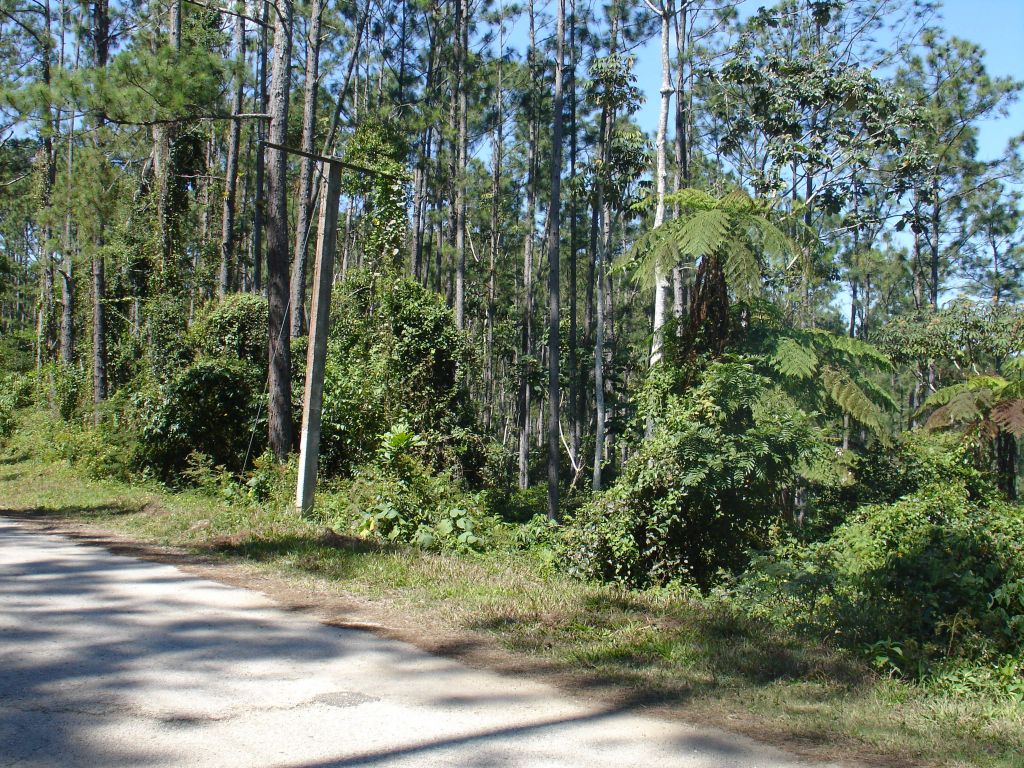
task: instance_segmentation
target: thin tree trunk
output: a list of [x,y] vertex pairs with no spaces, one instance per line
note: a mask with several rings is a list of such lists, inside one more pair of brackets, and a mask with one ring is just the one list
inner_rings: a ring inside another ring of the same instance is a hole
[[[231,290],[231,269],[234,247],[234,231],[241,128],[241,120],[237,117],[231,120],[229,131],[222,216],[222,227],[220,249],[220,269],[218,293],[221,299]],[[234,90],[232,102],[232,114],[237,115],[242,109],[245,72],[245,21],[240,15],[235,17],[233,29],[233,41],[236,63]]]
[[569,90],[570,112],[570,148],[569,173],[572,192],[569,207],[570,226],[569,241],[569,341],[568,358],[570,393],[569,402],[570,459],[574,469],[579,465],[581,434],[581,412],[579,392],[579,377],[577,355],[578,338],[577,315],[577,198],[575,191],[577,148],[576,39],[575,35],[576,21],[576,0],[570,0],[569,47],[570,86]]
[[[174,141],[175,125],[169,122],[157,124],[153,128],[153,152],[157,199],[157,220],[161,238],[163,265],[165,270],[169,265],[174,245],[174,227],[168,211],[172,170],[172,148]],[[177,54],[181,48],[182,13],[181,0],[171,0],[169,8],[168,25],[168,46]]]
[[[496,295],[497,263],[500,240],[499,223],[499,203],[503,149],[503,124],[504,120],[503,103],[503,74],[502,63],[499,58],[495,94],[495,118],[494,141],[492,153],[492,193],[490,217],[490,245],[488,279],[485,350],[484,415],[485,429],[490,433],[492,429],[492,421],[494,394],[494,329],[496,309]],[[504,49],[504,17],[499,19],[499,50]]]
[[[269,313],[268,368],[268,423],[270,447],[278,461],[286,461],[293,443],[293,427],[291,413],[290,340],[286,333],[289,315],[289,248],[287,206],[287,158],[283,151],[267,149],[267,272]],[[290,83],[289,72],[292,46],[293,0],[275,0],[274,52],[269,111],[271,116],[268,141],[281,145],[286,144]]]
[[[255,160],[255,194],[253,228],[253,292],[260,293],[263,289],[263,235],[265,212],[264,188],[265,184],[265,159],[266,155],[261,142],[265,139],[266,133],[264,121],[257,121],[257,129],[259,142]],[[258,88],[259,112],[266,114],[268,109],[268,81],[267,77],[268,55],[268,37],[267,32],[269,16],[270,0],[258,0],[261,4],[261,21],[259,39],[258,65],[259,69]]]
[[468,0],[455,0],[456,8],[456,29],[457,41],[456,50],[456,85],[458,93],[458,103],[457,166],[455,180],[455,258],[456,264],[455,287],[455,307],[456,325],[461,331],[465,326],[466,212],[466,178],[468,147],[467,65],[468,57]]
[[[60,337],[60,349],[61,359],[64,364],[70,365],[74,359],[74,294],[72,240],[72,214],[70,201],[65,201],[66,208],[65,212],[62,263],[63,267],[60,271],[62,295],[62,307]],[[66,173],[68,178],[72,178],[74,151],[75,118],[74,110],[69,110],[68,119],[66,159]],[[61,50],[63,54],[65,15],[63,1],[61,7]],[[75,66],[77,70],[80,48],[76,41],[76,57]]]
[[529,112],[527,163],[527,218],[525,231],[523,273],[523,305],[522,338],[520,366],[519,423],[519,454],[518,458],[519,488],[526,489],[529,485],[529,446],[531,389],[529,380],[531,371],[533,295],[533,254],[536,207],[537,144],[538,132],[535,97],[534,69],[535,63],[535,19],[534,2],[530,0],[528,5],[529,25],[529,48],[527,53],[529,76],[527,99]]
[[[681,0],[679,12],[676,16],[676,46],[677,50],[675,127],[675,160],[676,164],[674,189],[678,192],[690,185],[689,148],[689,116],[688,103],[685,97],[686,69],[686,58],[688,47],[689,0]],[[677,328],[677,333],[681,333],[682,321],[687,311],[689,282],[687,275],[681,267],[673,267],[673,314]],[[674,214],[677,218],[680,213],[677,205]]]
[[[311,227],[313,204],[312,198],[314,162],[310,157],[301,157],[295,242],[291,276],[290,301],[291,307],[290,334],[293,338],[304,335],[306,326],[305,307],[305,295],[309,231]],[[302,151],[313,154],[315,148],[315,130],[321,37],[322,0],[311,0],[306,50],[304,100],[301,146]]]
[[[663,0],[664,4],[660,10],[648,1],[648,5],[661,16],[661,50],[662,82],[660,92],[661,98],[658,125],[655,144],[656,154],[656,206],[654,228],[661,226],[665,218],[665,205],[667,168],[666,159],[666,138],[670,101],[673,90],[671,79],[671,66],[669,53],[670,23],[674,10],[671,0]],[[669,274],[659,263],[655,268],[655,287],[652,348],[650,358],[651,367],[656,365],[662,358],[662,329],[665,323],[669,288]]]
[[[94,421],[99,424],[100,418],[99,406],[107,397],[107,360],[105,319],[105,296],[104,263],[102,251],[103,239],[103,222],[101,221],[99,235],[92,261],[93,337],[93,383]],[[109,30],[110,22],[108,0],[99,0],[93,4],[93,23],[92,30],[94,54],[94,65],[98,70],[106,69],[109,53]],[[102,130],[104,122],[102,116],[98,122],[98,127]]]
[[564,65],[563,52],[565,36],[565,11],[564,0],[558,0],[556,27],[556,53],[553,102],[552,148],[548,245],[549,278],[548,283],[549,302],[548,387],[549,408],[548,429],[548,516],[552,521],[559,518],[560,423],[560,389],[559,374],[560,352],[560,228],[562,137],[563,131],[563,87]]

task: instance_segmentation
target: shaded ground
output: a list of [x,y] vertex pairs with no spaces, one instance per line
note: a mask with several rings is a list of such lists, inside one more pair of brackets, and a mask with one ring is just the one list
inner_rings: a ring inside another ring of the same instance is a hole
[[[642,712],[648,702],[623,700],[610,706],[584,703],[524,677],[477,670],[369,632],[326,625],[280,607],[263,595],[198,578],[166,563],[144,562],[35,531],[25,524],[0,518],[0,742],[0,765],[102,765],[449,766],[672,766],[678,768],[794,768],[805,763],[742,737],[656,718]],[[216,567],[196,560],[192,568]]]

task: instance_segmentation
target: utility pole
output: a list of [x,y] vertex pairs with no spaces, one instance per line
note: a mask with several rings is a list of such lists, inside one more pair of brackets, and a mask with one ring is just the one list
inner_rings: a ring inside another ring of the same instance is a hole
[[307,359],[307,370],[304,390],[296,505],[298,513],[304,514],[312,510],[317,475],[320,441],[324,377],[334,264],[338,209],[342,166],[335,162],[330,162],[321,198],[316,249]]
[[296,493],[296,509],[302,515],[312,510],[317,476],[320,442],[324,378],[335,255],[338,213],[341,191],[341,174],[343,169],[366,174],[383,176],[400,182],[399,177],[349,163],[334,157],[319,155],[269,142],[262,142],[260,152],[267,148],[301,156],[328,165],[328,171],[321,182],[317,245],[315,253],[314,276],[303,405],[298,479]]

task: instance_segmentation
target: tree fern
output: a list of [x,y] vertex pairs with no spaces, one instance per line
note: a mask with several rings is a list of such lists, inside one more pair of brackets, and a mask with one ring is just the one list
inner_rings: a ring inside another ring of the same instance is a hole
[[965,381],[939,389],[928,397],[919,409],[919,413],[931,412],[925,424],[925,429],[976,428],[993,438],[1000,430],[1019,438],[1024,435],[1024,379],[1017,378],[1009,379],[994,375],[976,375]]
[[771,360],[773,367],[783,376],[803,379],[810,378],[816,372],[819,360],[811,346],[802,344],[792,337],[782,337],[777,340]]
[[897,405],[889,392],[868,377],[869,372],[891,370],[892,364],[888,357],[872,345],[864,341],[818,329],[787,329],[776,311],[755,305],[755,315],[767,332],[755,346],[755,352],[766,356],[771,368],[784,379],[799,382],[806,392],[809,384],[811,392],[817,391],[824,399],[878,435],[884,437],[889,433],[885,411],[896,409]]
[[652,288],[655,273],[665,273],[676,266],[693,267],[699,260],[713,256],[719,257],[727,283],[740,299],[747,300],[757,295],[760,290],[765,259],[797,252],[796,245],[770,219],[771,209],[766,204],[738,191],[717,198],[701,190],[685,189],[665,197],[667,205],[678,205],[681,210],[680,216],[641,236],[615,263],[615,268],[631,271],[642,288]]

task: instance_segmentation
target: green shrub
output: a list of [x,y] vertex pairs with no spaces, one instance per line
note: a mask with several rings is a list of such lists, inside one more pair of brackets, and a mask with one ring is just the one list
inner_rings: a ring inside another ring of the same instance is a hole
[[189,330],[189,343],[199,356],[214,357],[234,357],[259,368],[265,368],[267,361],[268,304],[264,296],[248,293],[229,294],[218,303],[209,305],[201,311]]
[[326,366],[321,449],[322,466],[328,475],[349,476],[355,468],[372,460],[378,448],[378,438],[389,426],[404,421],[428,441],[421,458],[437,471],[449,471],[478,482],[484,459],[484,441],[479,437],[465,381],[465,366],[469,352],[465,336],[456,328],[453,314],[441,297],[410,280],[355,272],[343,285],[332,308],[332,321]]
[[35,368],[35,336],[33,330],[21,330],[0,334],[0,371],[16,373],[29,373]]
[[7,397],[5,392],[0,392],[0,445],[3,445],[14,433],[16,425],[16,419],[14,413],[14,405],[13,398]]
[[59,362],[52,362],[44,370],[44,380],[50,382],[53,405],[61,419],[65,421],[71,421],[78,414],[82,399],[89,388],[87,374],[81,366]]
[[213,464],[233,472],[241,472],[253,438],[252,453],[257,456],[263,449],[262,409],[255,408],[260,385],[258,374],[246,363],[232,358],[200,359],[179,373],[168,383],[157,387],[141,387],[131,395],[126,426],[137,433],[139,444],[138,461],[166,481],[179,480],[188,465],[190,454],[197,451],[209,457]]
[[498,522],[488,514],[480,496],[466,493],[455,479],[445,473],[435,474],[420,457],[428,448],[426,441],[405,423],[399,423],[380,436],[377,454],[374,461],[357,469],[332,497],[326,516],[331,524],[350,527],[360,534],[392,542],[409,544],[428,549],[476,550],[485,548]]
[[[173,295],[159,296],[148,301],[142,310],[145,321],[145,339],[129,332],[120,335],[121,355],[144,355],[149,364],[149,370],[163,382],[168,381],[189,364],[194,356],[189,344],[188,319],[189,315],[187,301],[183,296]],[[121,383],[127,384],[144,372],[134,360],[127,360],[124,366],[125,373]],[[118,378],[111,375],[112,382]]]
[[862,504],[890,504],[904,496],[932,485],[953,485],[965,488],[973,501],[994,501],[998,495],[990,473],[980,470],[969,446],[955,435],[916,430],[902,434],[892,445],[877,443],[870,446],[860,455],[854,456],[850,470],[853,476],[853,482],[836,490],[834,494],[821,500],[820,506],[835,505],[843,516]]
[[640,587],[677,581],[694,583],[704,588],[712,584],[720,569],[738,569],[746,563],[748,550],[765,545],[779,520],[780,497],[796,483],[799,465],[820,448],[819,434],[808,416],[750,366],[742,363],[716,363],[708,367],[698,384],[680,395],[666,394],[664,407],[651,435],[625,465],[614,486],[588,503],[567,524],[564,558],[569,570],[583,576],[616,581]]
[[920,676],[933,661],[947,657],[991,659],[1003,653],[1020,654],[1024,644],[1024,509],[999,503],[981,504],[971,500],[963,485],[930,486],[896,502],[863,506],[825,541],[808,545],[791,542],[756,560],[735,587],[734,597],[751,613],[827,635],[850,647],[866,648],[879,667]]
[[47,446],[51,456],[72,463],[87,476],[96,479],[111,479],[130,482],[140,478],[137,456],[138,446],[135,435],[117,426],[116,420],[105,420],[99,426],[61,423],[52,426],[47,436]]

